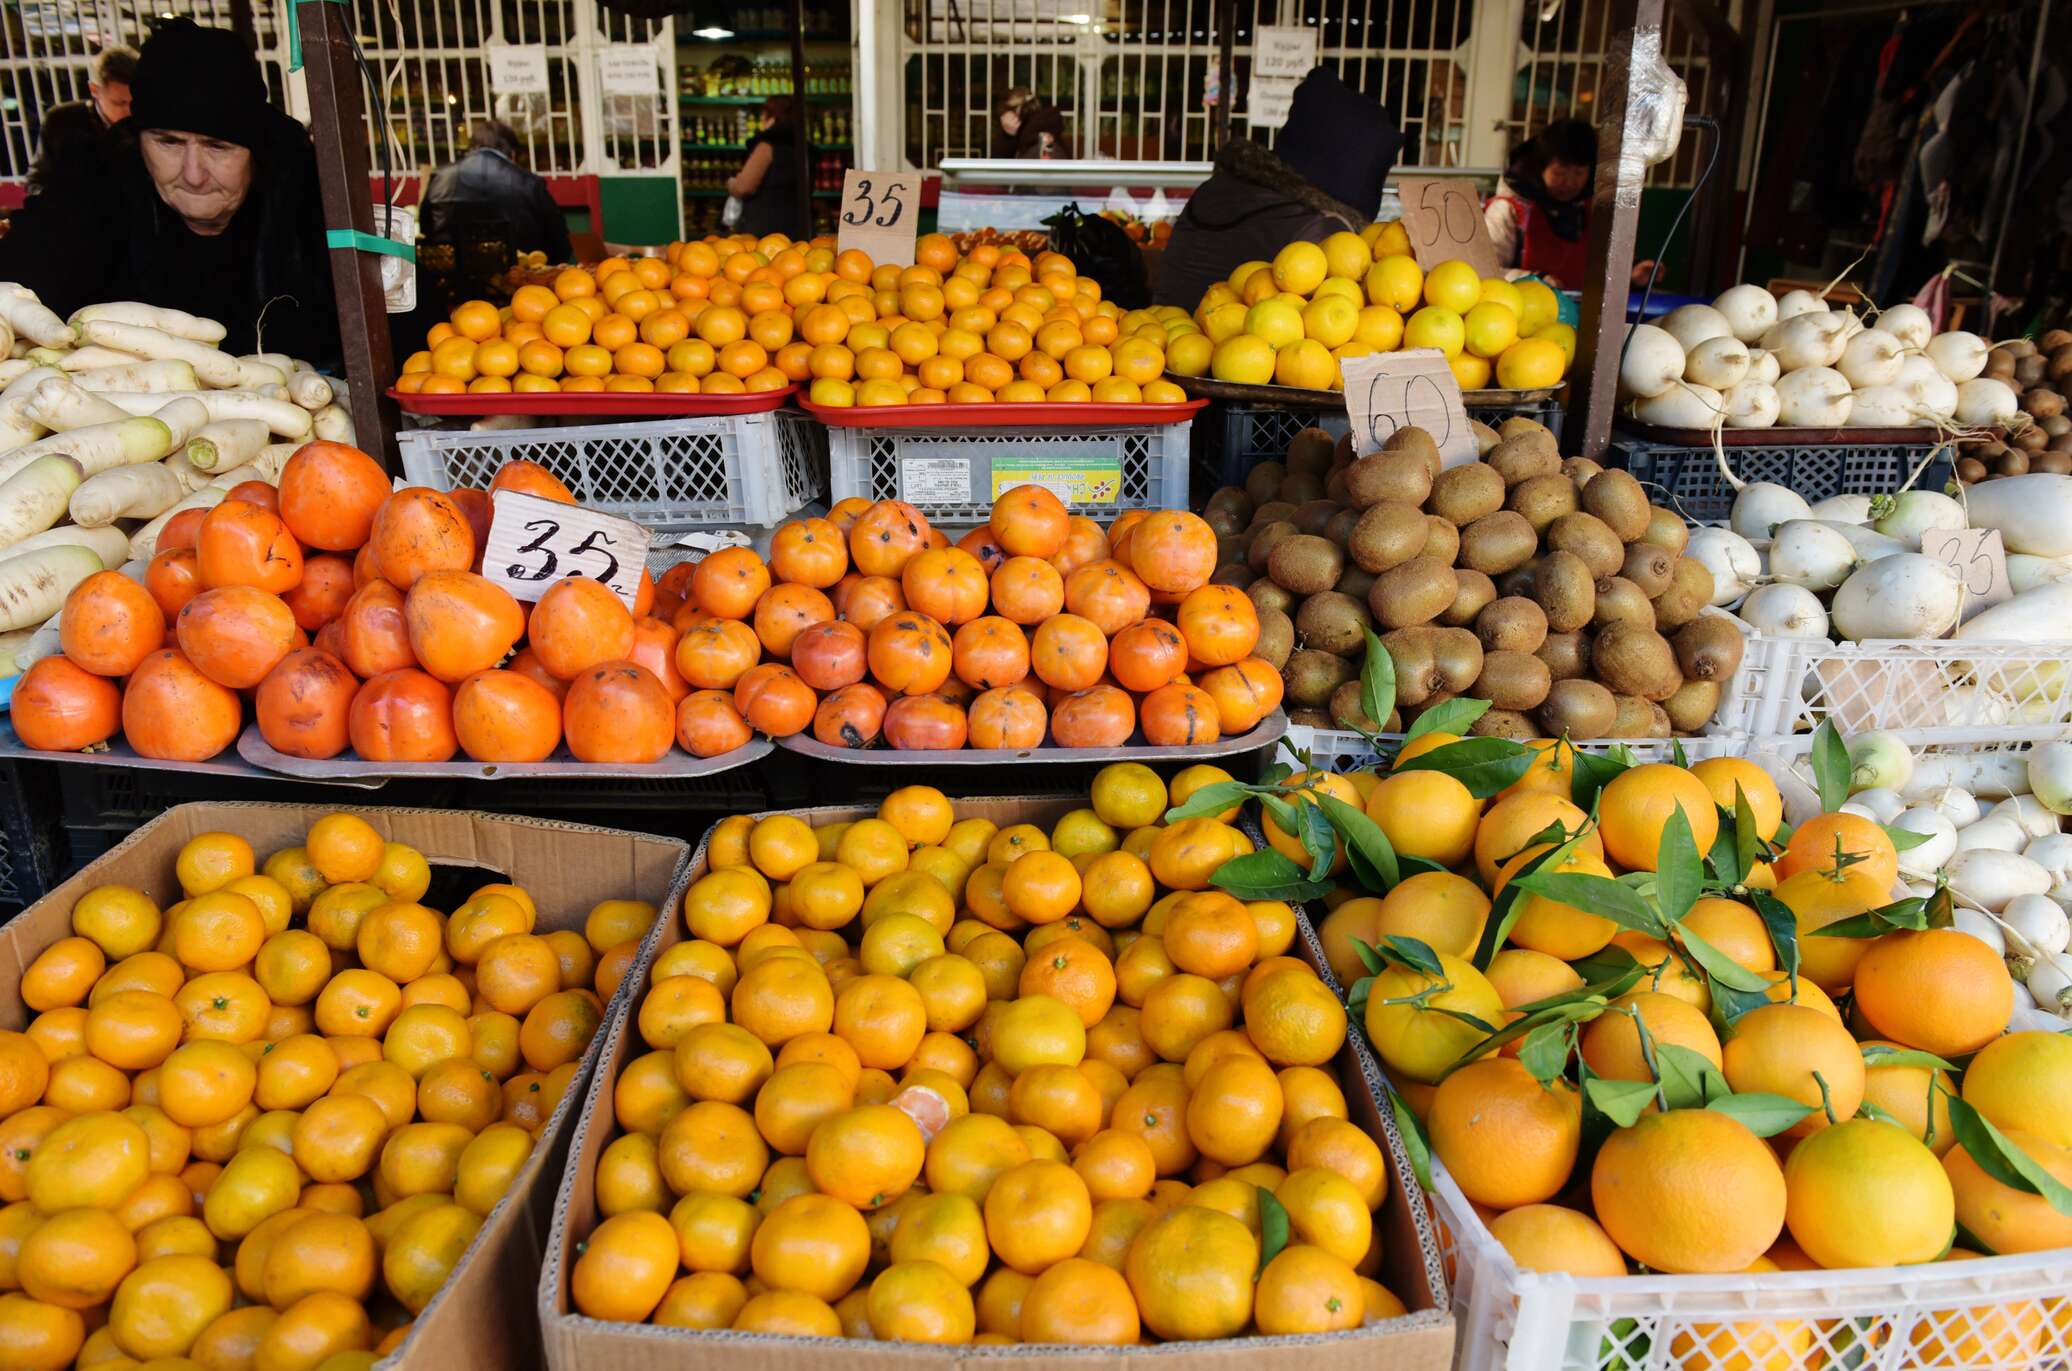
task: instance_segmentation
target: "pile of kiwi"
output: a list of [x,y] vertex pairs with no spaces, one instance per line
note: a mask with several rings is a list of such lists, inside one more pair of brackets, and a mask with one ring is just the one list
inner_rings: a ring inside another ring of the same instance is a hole
[[[1208,499],[1203,515],[1219,534],[1221,557],[1213,581],[1246,589],[1262,621],[1257,653],[1282,669],[1291,721],[1318,727],[1400,731],[1422,710],[1458,695],[1492,702],[1473,731],[1503,737],[1650,738],[1697,732],[1709,720],[1743,656],[1743,635],[1731,617],[1706,609],[1714,581],[1701,562],[1681,555],[1689,533],[1681,517],[1651,503],[1635,477],[1582,458],[1561,459],[1553,433],[1535,421],[1512,417],[1498,431],[1476,424],[1481,461],[1443,470],[1432,436],[1418,428],[1400,429],[1380,452],[1355,458],[1350,440],[1310,427],[1293,438],[1285,462],[1265,462],[1250,471],[1244,488],[1222,487]],[[1359,678],[1369,628],[1391,653],[1398,706],[1385,721],[1363,716]]]
[[1962,484],[2031,473],[2072,474],[2072,415],[2068,415],[2066,389],[2072,389],[2072,331],[2056,328],[2035,340],[2017,339],[1992,347],[1982,375],[2002,381],[2015,391],[2030,422],[2010,425],[2005,435],[1960,442],[1955,473]]

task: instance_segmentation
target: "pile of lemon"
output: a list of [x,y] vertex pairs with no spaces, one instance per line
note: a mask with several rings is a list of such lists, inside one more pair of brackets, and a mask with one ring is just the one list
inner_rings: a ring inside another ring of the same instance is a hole
[[1246,384],[1272,384],[1318,390],[1342,390],[1341,362],[1355,357],[1410,348],[1434,348],[1445,354],[1462,389],[1529,389],[1559,385],[1574,359],[1574,328],[1558,321],[1558,298],[1538,280],[1480,279],[1468,262],[1443,261],[1427,275],[1417,264],[1401,223],[1389,222],[1331,235],[1321,243],[1294,241],[1269,262],[1247,261],[1204,294],[1190,318],[1175,310],[1163,321],[1169,333],[1167,372]]

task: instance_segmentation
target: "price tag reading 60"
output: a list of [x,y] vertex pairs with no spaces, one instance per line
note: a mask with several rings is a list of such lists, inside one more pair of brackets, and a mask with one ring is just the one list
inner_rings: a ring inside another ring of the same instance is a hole
[[1347,359],[1343,364],[1344,392],[1357,455],[1377,453],[1400,428],[1417,426],[1431,435],[1446,468],[1466,464],[1477,457],[1459,386],[1444,355],[1435,349],[1413,349]]
[[841,204],[838,211],[838,250],[859,249],[871,258],[874,265],[912,266],[920,208],[921,177],[918,173],[851,170],[845,173]]
[[648,530],[629,520],[572,505],[508,491],[497,492],[483,560],[483,575],[521,601],[537,601],[555,581],[571,576],[584,576],[606,585],[632,608],[650,544]]

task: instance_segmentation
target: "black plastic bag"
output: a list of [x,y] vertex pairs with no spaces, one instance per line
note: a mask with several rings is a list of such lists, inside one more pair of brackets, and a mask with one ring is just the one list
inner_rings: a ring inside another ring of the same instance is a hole
[[1142,253],[1122,227],[1100,216],[1084,214],[1074,202],[1043,222],[1048,229],[1052,249],[1070,259],[1080,274],[1098,281],[1104,298],[1125,309],[1141,309],[1150,303],[1150,292]]

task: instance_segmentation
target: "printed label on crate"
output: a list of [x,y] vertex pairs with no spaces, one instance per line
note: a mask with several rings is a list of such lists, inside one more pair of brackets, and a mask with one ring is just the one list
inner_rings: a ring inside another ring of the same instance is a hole
[[629,520],[589,509],[504,490],[498,494],[483,559],[483,575],[520,600],[536,602],[555,581],[570,576],[588,576],[607,585],[632,607],[651,540],[648,530]]
[[1342,364],[1345,400],[1358,455],[1377,453],[1399,428],[1413,426],[1427,430],[1437,446],[1445,469],[1474,462],[1478,458],[1458,383],[1444,355],[1436,349],[1408,349],[1347,359]]
[[1499,268],[1483,216],[1482,201],[1475,183],[1467,178],[1399,177],[1397,188],[1403,208],[1402,223],[1419,266],[1429,272],[1436,265],[1455,258],[1468,262],[1482,278],[1499,275]]
[[2013,597],[2002,533],[1997,529],[1966,528],[1961,530],[1928,530],[1921,535],[1921,550],[1925,555],[1944,561],[1960,572],[1963,593],[1961,619],[1968,620],[1979,612]]
[[956,457],[908,457],[901,458],[899,465],[900,498],[910,503],[966,503],[972,499],[972,464],[969,459]]
[[1253,77],[1301,79],[1317,64],[1319,29],[1297,25],[1261,25],[1257,31],[1251,73]]
[[488,44],[486,49],[489,62],[490,89],[499,95],[546,95],[550,93],[547,67],[546,48],[541,45]]
[[997,455],[992,462],[992,499],[1020,484],[1033,484],[1047,488],[1067,505],[1114,505],[1120,497],[1121,475],[1120,458],[1112,454],[1092,453],[1081,456],[1053,452],[1040,455]]
[[644,44],[613,44],[606,47],[598,58],[602,90],[608,95],[655,96],[661,91],[654,47]]
[[674,541],[676,546],[692,549],[707,556],[726,547],[752,547],[752,540],[743,532],[731,528],[707,531],[696,531],[685,533]]
[[922,178],[918,173],[853,170],[845,171],[841,202],[838,211],[838,250],[860,249],[877,265],[913,266],[917,228],[920,219]]

